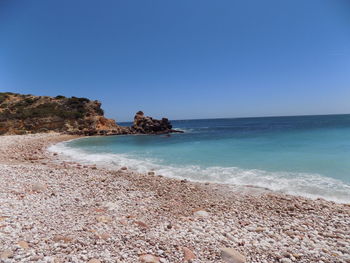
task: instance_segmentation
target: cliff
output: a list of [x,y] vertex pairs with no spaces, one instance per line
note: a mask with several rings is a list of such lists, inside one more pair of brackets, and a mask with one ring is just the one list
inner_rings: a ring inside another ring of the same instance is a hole
[[0,93],[0,134],[20,134],[46,132],[52,131],[71,134],[82,135],[108,135],[131,134],[155,134],[175,132],[168,121],[167,122],[155,120],[151,118],[138,115],[138,122],[131,127],[124,127],[117,125],[114,120],[105,118],[100,102],[91,100],[84,98],[57,96],[57,97],[25,95],[6,92],[8,93]]

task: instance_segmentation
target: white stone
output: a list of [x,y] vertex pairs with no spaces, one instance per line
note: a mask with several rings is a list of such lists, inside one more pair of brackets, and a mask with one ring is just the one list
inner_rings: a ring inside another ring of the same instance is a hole
[[194,215],[198,217],[209,217],[209,213],[203,210],[199,210],[199,211],[194,212]]

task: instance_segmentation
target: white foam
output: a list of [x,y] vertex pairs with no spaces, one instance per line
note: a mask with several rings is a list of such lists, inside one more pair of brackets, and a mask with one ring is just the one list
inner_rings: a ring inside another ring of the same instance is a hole
[[80,149],[74,148],[67,146],[67,142],[63,142],[50,147],[49,150],[61,154],[70,160],[86,164],[95,164],[112,168],[119,168],[124,166],[141,173],[145,173],[151,170],[156,171],[157,174],[175,178],[184,178],[195,181],[206,181],[239,185],[251,185],[270,189],[275,191],[312,198],[321,198],[340,203],[350,203],[350,185],[338,180],[316,174],[281,172],[269,172],[261,170],[247,169],[243,169],[235,167],[210,167],[204,168],[196,165],[176,166],[163,165],[159,160],[149,159],[138,159],[132,156],[124,154],[98,153],[89,153]]
[[193,133],[194,131],[194,129],[188,128],[174,128],[174,130],[179,131],[181,131],[185,133]]

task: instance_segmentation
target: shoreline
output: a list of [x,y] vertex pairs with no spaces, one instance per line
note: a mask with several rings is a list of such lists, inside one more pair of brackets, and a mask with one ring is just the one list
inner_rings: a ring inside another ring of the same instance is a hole
[[[97,168],[104,169],[108,170],[112,172],[118,170],[123,170],[120,168],[126,167],[128,171],[129,172],[137,174],[143,174],[145,173],[139,172],[131,167],[124,166],[116,167],[105,165],[99,165],[95,163],[91,163],[88,161],[85,163],[79,162],[79,160],[75,160],[69,161],[68,158],[71,157],[67,155],[58,151],[52,150],[49,147],[54,146],[59,143],[64,143],[72,141],[81,139],[94,137],[97,138],[101,136],[77,136],[77,138],[73,138],[66,140],[64,140],[49,144],[46,148],[46,152],[50,155],[51,154],[58,154],[54,156],[57,156],[61,162],[72,163],[84,165],[89,166],[96,166]],[[153,172],[159,177],[164,177],[169,179],[181,181],[185,180],[192,183],[197,183],[203,185],[214,185],[223,187],[225,186],[230,187],[230,186],[238,188],[256,189],[258,191],[267,191],[273,193],[290,195],[285,193],[277,191],[264,187],[252,185],[239,185],[224,183],[209,181],[203,181],[177,177],[165,176],[156,174],[156,171],[150,170],[149,172]],[[117,135],[118,137],[121,136],[157,136],[159,135],[136,134],[132,134],[130,135]],[[334,201],[321,198],[327,201],[332,202],[339,203]],[[297,196],[304,197],[299,195],[293,195]],[[312,198],[305,197],[305,198],[312,199]],[[115,136],[114,134],[110,136]],[[145,174],[149,175],[148,173]]]
[[[350,196],[343,193],[338,189],[316,189],[321,194],[301,190],[296,187],[290,187],[294,183],[291,181],[287,184],[290,188],[282,187],[276,187],[281,179],[277,177],[274,179],[275,185],[266,185],[266,182],[258,184],[250,181],[246,182],[227,181],[223,182],[210,177],[206,180],[202,178],[193,179],[193,173],[187,173],[174,166],[168,165],[161,165],[147,160],[147,164],[142,160],[136,159],[124,158],[114,153],[87,153],[78,149],[64,146],[66,142],[89,138],[97,138],[102,136],[81,136],[60,143],[51,145],[47,148],[49,152],[55,152],[62,156],[61,161],[73,161],[81,164],[94,165],[110,170],[119,170],[122,166],[130,168],[134,173],[144,173],[153,172],[157,175],[162,175],[165,177],[180,180],[187,180],[196,183],[206,184],[205,183],[236,187],[246,188],[269,191],[277,194],[288,195],[307,198],[312,200],[323,199],[330,202],[334,202],[340,204],[349,204]],[[247,172],[255,172],[266,173],[270,175],[274,173],[284,173],[280,171],[274,172],[269,172],[257,169],[241,169],[240,173],[232,170],[232,174],[241,174]],[[333,178],[320,176],[323,183],[344,184],[340,180]],[[191,167],[190,169],[196,173],[201,173],[202,171]],[[312,184],[320,184],[320,182],[316,180],[308,183]],[[117,163],[122,163],[123,165],[115,164],[114,160],[117,160]],[[225,168],[239,168],[237,167],[222,167]],[[131,136],[129,135],[119,135],[122,136]],[[215,170],[211,172],[215,174]],[[333,180],[332,182],[325,180]],[[139,135],[131,135],[134,136],[141,136]]]
[[[110,170],[92,165],[61,161],[59,155],[47,151],[47,147],[54,143],[79,138],[79,136],[53,134],[44,134],[9,136],[0,136],[0,179],[2,183],[0,189],[0,259],[7,262],[182,262],[187,259],[197,262],[224,262],[221,249],[228,248],[246,257],[246,262],[346,262],[350,262],[350,206],[320,199],[316,200],[248,187],[210,183],[202,183],[157,176],[153,174],[140,174],[127,170]],[[146,255],[154,261],[143,261]]]

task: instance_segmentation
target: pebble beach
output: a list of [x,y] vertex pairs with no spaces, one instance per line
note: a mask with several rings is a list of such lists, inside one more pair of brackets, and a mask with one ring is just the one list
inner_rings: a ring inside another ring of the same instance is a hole
[[145,174],[134,173],[132,167],[123,167],[118,170],[72,162],[65,157],[46,149],[53,144],[76,137],[54,133],[47,134],[0,136],[0,262],[51,262],[55,263],[72,262],[104,263],[111,262],[179,263],[184,262],[221,262],[225,263],[260,262],[266,263],[275,262],[287,263],[296,262],[350,263],[350,205],[331,202],[321,199],[313,200],[302,197],[288,195],[250,186],[239,186],[209,183],[200,183],[168,178],[150,171]]

